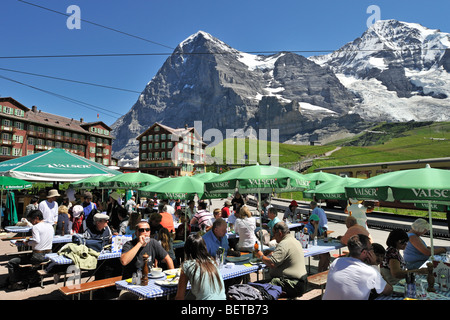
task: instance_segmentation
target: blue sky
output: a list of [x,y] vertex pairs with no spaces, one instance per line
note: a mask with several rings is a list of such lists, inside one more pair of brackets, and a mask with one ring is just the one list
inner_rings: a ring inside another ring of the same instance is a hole
[[[86,121],[101,121],[111,125],[131,108],[148,82],[152,79],[174,48],[182,41],[199,30],[203,30],[239,50],[247,52],[259,52],[335,50],[358,37],[367,29],[367,21],[372,14],[366,11],[371,4],[379,7],[381,19],[393,19],[421,24],[426,27],[450,33],[450,0],[417,1],[319,0],[315,1],[289,0],[270,1],[266,0],[130,0],[23,0],[29,3],[16,0],[1,0],[0,35],[3,43],[0,49],[0,76],[8,79],[0,78],[0,93],[2,97],[11,96],[29,108],[35,105],[43,111],[77,119],[82,118]],[[81,29],[69,29],[66,24],[69,17],[34,6],[30,3],[65,14],[69,6],[74,5],[80,7]],[[127,54],[133,53],[158,54],[150,56],[16,58],[27,56],[110,54]],[[9,71],[5,69],[56,77],[130,90],[126,91],[80,84]],[[87,21],[128,33],[136,37],[129,36],[91,24]],[[304,52],[305,56],[315,54]],[[82,103],[73,103],[74,99]]]

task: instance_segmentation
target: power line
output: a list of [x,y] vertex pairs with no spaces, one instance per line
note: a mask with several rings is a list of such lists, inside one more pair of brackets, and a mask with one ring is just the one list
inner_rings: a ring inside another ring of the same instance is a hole
[[[163,53],[116,53],[94,54],[73,54],[51,55],[33,55],[11,56],[0,56],[0,59],[22,59],[45,58],[78,58],[101,57],[118,57],[141,56],[160,56],[183,55],[221,55],[236,54],[236,52],[225,51],[223,52],[184,52]],[[289,52],[292,53],[328,53],[337,52],[341,53],[354,52],[397,52],[406,50],[413,51],[417,50],[436,51],[444,51],[448,48],[402,48],[400,49],[382,49],[378,50],[374,49],[340,50],[297,50],[285,51],[287,50],[279,51],[250,51],[246,52],[240,51],[239,52],[258,55],[259,54],[273,54]]]
[[[171,49],[175,49],[174,48],[148,39],[115,29],[110,27],[99,24],[88,20],[82,19],[78,19],[86,23],[87,23],[115,32],[131,37],[148,42],[154,44],[167,48]],[[18,0],[18,1],[35,7],[55,13],[68,17],[70,16],[69,14],[61,12],[45,7],[29,2],[22,0]]]
[[74,80],[63,78],[45,75],[16,70],[9,69],[5,68],[0,68],[0,70],[11,72],[19,73],[29,75],[41,77],[58,80],[88,85],[94,86],[111,89],[130,92],[135,93],[141,93],[141,92],[133,90],[126,89],[109,86],[98,84],[87,82]]
[[104,111],[106,115],[115,119],[119,118],[107,113],[117,114],[116,115],[122,116],[122,114],[91,104],[75,99],[59,94],[43,89],[24,83],[4,76],[0,75],[0,78],[31,88],[48,94],[73,103],[98,112],[100,110]]

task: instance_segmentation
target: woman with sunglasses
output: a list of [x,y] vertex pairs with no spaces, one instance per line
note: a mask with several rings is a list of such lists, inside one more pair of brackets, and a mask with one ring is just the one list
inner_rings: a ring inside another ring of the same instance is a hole
[[124,266],[122,275],[123,279],[131,278],[133,273],[140,269],[142,270],[144,262],[143,256],[146,252],[149,256],[148,264],[153,265],[155,261],[164,262],[168,269],[173,269],[174,267],[173,261],[158,241],[150,237],[150,227],[147,221],[141,221],[137,224],[135,235],[137,236],[132,240],[127,242],[123,245],[122,252],[120,259],[122,265]]
[[389,284],[394,285],[406,277],[407,272],[412,272],[416,273],[427,274],[427,268],[416,269],[407,271],[405,262],[400,250],[405,250],[406,247],[409,240],[408,234],[403,230],[399,229],[396,229],[391,231],[387,239],[386,243],[388,247],[386,251],[384,259],[380,270],[383,277]]

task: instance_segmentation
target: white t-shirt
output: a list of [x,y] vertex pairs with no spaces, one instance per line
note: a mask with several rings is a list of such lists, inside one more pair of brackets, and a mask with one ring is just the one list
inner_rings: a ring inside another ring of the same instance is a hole
[[331,264],[327,280],[326,289],[324,294],[322,300],[368,300],[370,295],[371,289],[375,289],[377,293],[381,293],[384,289],[386,285],[386,281],[382,277],[380,273],[374,268],[358,259],[350,257],[337,258],[332,264]]
[[41,202],[40,201],[38,209],[42,212],[44,220],[44,221],[49,223],[52,225],[56,223],[58,219],[58,204],[55,200],[51,203],[50,203],[46,200],[45,200]]
[[53,240],[54,230],[52,225],[46,222],[42,221],[42,222],[38,223],[32,227],[32,239],[29,243],[33,248],[33,250],[52,250],[52,244]]
[[244,249],[251,250],[257,240],[255,233],[256,226],[256,222],[255,218],[251,217],[252,218],[236,219],[234,228],[236,233],[239,234],[239,241],[237,246],[240,250]]

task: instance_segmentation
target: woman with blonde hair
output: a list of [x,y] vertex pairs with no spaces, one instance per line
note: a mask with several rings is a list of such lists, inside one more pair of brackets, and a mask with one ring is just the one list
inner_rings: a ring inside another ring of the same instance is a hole
[[69,225],[70,223],[70,219],[68,206],[62,205],[58,207],[58,217],[56,226],[55,235],[66,235],[70,234],[71,225]]
[[255,233],[256,225],[256,221],[249,209],[246,205],[245,205],[240,208],[235,224],[235,231],[239,236],[239,241],[236,246],[236,249],[240,251],[253,252],[254,245],[257,240]]
[[[411,228],[408,233],[409,241],[404,251],[404,258],[406,265],[406,269],[415,269],[419,268],[430,258],[431,254],[431,248],[427,246],[425,242],[421,237],[427,233],[430,229],[430,224],[424,219],[420,218],[415,220],[411,226]],[[446,252],[446,248],[442,247],[434,247],[434,254],[438,255]]]

